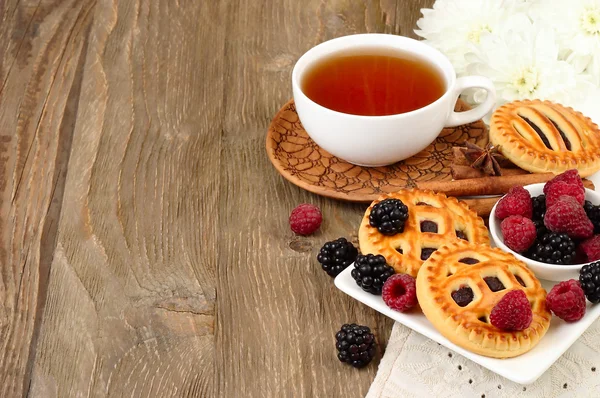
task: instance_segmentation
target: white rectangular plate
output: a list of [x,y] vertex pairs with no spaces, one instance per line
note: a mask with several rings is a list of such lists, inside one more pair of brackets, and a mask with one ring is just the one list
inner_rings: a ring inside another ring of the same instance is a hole
[[[589,301],[585,316],[579,321],[574,323],[567,323],[553,316],[548,332],[532,350],[518,357],[507,359],[496,359],[474,354],[454,344],[441,335],[427,319],[420,310],[403,313],[392,310],[383,302],[382,298],[363,291],[355,282],[351,275],[351,270],[355,266],[351,265],[335,278],[335,286],[352,297],[381,313],[452,350],[480,365],[512,381],[522,384],[530,384],[540,377],[584,332],[600,315],[600,304],[592,306]],[[551,282],[540,281],[548,292],[555,283]]]

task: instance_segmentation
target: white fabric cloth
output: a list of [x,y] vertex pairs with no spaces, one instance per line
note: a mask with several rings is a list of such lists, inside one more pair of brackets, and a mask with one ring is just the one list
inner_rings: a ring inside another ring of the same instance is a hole
[[376,377],[367,394],[367,398],[452,397],[460,398],[473,397],[538,397],[542,398],[557,397],[600,397],[600,319],[583,334],[565,354],[533,384],[524,386],[510,381],[475,363],[398,323],[394,325],[388,346],[380,364]]

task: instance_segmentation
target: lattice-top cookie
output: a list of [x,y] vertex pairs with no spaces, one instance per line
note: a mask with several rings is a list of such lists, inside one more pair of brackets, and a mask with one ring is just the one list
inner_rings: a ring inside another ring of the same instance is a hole
[[[365,213],[359,231],[359,239],[360,249],[363,254],[382,254],[397,273],[407,273],[415,277],[422,263],[439,247],[458,238],[481,244],[489,242],[489,236],[483,220],[463,202],[459,202],[456,198],[450,197],[427,190],[409,189],[403,189],[397,192],[384,195],[374,201]],[[383,235],[369,223],[369,216],[374,206],[385,199],[400,199],[408,208],[408,218],[405,223],[403,232],[390,236]]]
[[597,125],[580,113],[564,106],[547,101],[533,100],[511,102],[500,107],[492,115],[490,123],[490,139],[493,144],[498,146],[501,153],[520,168],[533,172],[551,172],[558,174],[570,169],[577,169],[582,177],[589,176],[600,169],[600,132]]
[[[545,304],[546,293],[539,281],[524,263],[502,250],[485,245],[477,245],[462,241],[455,241],[439,249],[422,266],[417,278],[417,292],[418,300],[423,312],[436,329],[452,342],[472,352],[489,357],[506,358],[520,355],[532,349],[545,334],[550,324],[551,316]],[[524,291],[531,305],[533,317],[530,327],[521,331],[506,331],[491,325],[489,318],[491,311],[506,293],[517,289]]]

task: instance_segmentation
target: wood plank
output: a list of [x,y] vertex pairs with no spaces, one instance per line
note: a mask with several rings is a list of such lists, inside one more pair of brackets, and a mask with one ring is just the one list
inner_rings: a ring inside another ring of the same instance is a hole
[[220,141],[222,127],[225,27],[220,21],[229,3],[225,1],[143,1],[96,1],[87,47],[71,152],[55,253],[50,272],[46,310],[42,324],[32,376],[31,395],[36,397],[99,396],[214,396],[214,336],[217,215],[215,210],[219,193]]
[[[318,198],[286,183],[274,172],[263,153],[264,132],[271,116],[290,95],[289,74],[296,58],[317,42],[348,33],[366,31],[411,34],[421,1],[316,2],[232,1],[209,2],[0,0],[0,121],[3,127],[0,146],[0,396],[146,396],[238,396],[241,390],[248,396],[364,396],[376,370],[375,364],[361,373],[341,366],[334,357],[333,334],[342,322],[355,321],[373,326],[384,349],[391,322],[336,292],[313,258],[323,241],[340,236],[353,236],[363,208]],[[311,238],[295,238],[287,229],[288,210],[301,201],[313,201],[323,208],[326,218],[322,232]],[[215,298],[218,302],[218,322],[215,341]],[[254,214],[266,224],[256,226]]]
[[[261,1],[244,0],[237,4],[227,23],[229,27],[226,56],[228,60],[225,125],[223,149],[219,244],[220,259],[217,276],[217,365],[219,395],[230,398],[243,390],[247,396],[275,397],[288,396],[356,397],[365,395],[375,375],[379,358],[361,372],[345,366],[337,361],[334,343],[334,334],[344,322],[355,322],[368,325],[376,331],[381,355],[391,330],[392,322],[337,291],[329,277],[320,269],[315,257],[323,242],[342,236],[355,238],[364,206],[339,202],[312,195],[288,183],[276,173],[267,158],[264,148],[264,137],[270,119],[291,96],[290,76],[295,60],[311,47],[325,40],[347,34],[365,32],[411,33],[422,5],[432,1]],[[320,232],[310,237],[295,237],[289,228],[287,219],[292,208],[303,201],[319,205],[325,215]]]
[[0,3],[3,20],[0,32],[2,60],[0,64],[0,197],[0,376],[0,397],[15,397],[23,395],[29,389],[29,379],[42,315],[45,307],[49,268],[55,246],[57,220],[59,216],[72,135],[72,93],[76,92],[79,86],[80,64],[86,29],[89,24],[90,1],[36,2],[31,1],[13,2]]

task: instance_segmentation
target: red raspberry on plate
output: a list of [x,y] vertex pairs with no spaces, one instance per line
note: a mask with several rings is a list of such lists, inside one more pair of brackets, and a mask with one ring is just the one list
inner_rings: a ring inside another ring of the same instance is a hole
[[584,292],[580,285],[579,281],[573,279],[561,282],[554,286],[547,295],[546,302],[548,309],[560,318],[568,322],[572,322],[580,320],[585,315],[586,309],[586,300]]
[[311,204],[304,203],[297,206],[291,213],[289,219],[291,230],[296,233],[302,235],[309,235],[316,231],[320,226],[322,222],[322,214],[318,207]]
[[407,274],[394,274],[387,279],[383,286],[382,293],[382,297],[385,303],[392,309],[397,311],[404,312],[415,306],[417,302],[415,278]]
[[508,193],[499,201],[496,207],[495,212],[496,217],[502,220],[511,215],[520,215],[527,218],[532,218],[533,208],[531,196],[529,192],[521,186],[517,186],[510,189]]
[[585,201],[585,190],[578,186],[574,184],[569,183],[562,181],[558,181],[553,183],[549,189],[545,191],[546,192],[546,208],[550,207],[558,201],[560,197],[564,195],[572,197],[579,203],[583,205]]
[[504,238],[504,242],[510,249],[520,253],[524,252],[532,246],[537,236],[537,231],[534,223],[529,219],[519,215],[512,215],[503,220],[500,225],[502,234]]
[[582,205],[575,199],[569,196],[561,196],[551,207],[547,208],[544,219],[544,225],[553,232],[561,232],[565,233],[570,237],[576,239],[584,239],[593,235],[594,228],[592,223],[589,219]]
[[562,182],[573,185],[578,186],[581,191],[586,192],[584,187],[583,182],[576,169],[572,169],[564,172],[556,176],[547,182],[546,183],[543,189],[544,194],[548,195],[548,191],[552,188],[553,183]]
[[513,330],[517,331],[527,329],[531,323],[533,315],[530,304],[525,293],[521,290],[512,290],[505,294],[502,298],[493,308],[489,318],[492,325],[500,329],[507,330]]
[[578,249],[586,256],[586,260],[583,262],[591,262],[595,261],[600,260],[600,235],[596,235],[591,238],[586,240],[580,244]]

